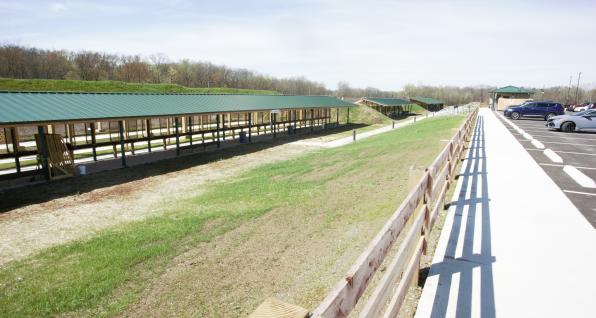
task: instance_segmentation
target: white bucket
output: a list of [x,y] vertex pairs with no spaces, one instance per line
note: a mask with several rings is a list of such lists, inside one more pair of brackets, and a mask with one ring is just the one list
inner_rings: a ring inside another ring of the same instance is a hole
[[84,165],[78,165],[78,169],[79,175],[85,175],[86,173],[86,166]]

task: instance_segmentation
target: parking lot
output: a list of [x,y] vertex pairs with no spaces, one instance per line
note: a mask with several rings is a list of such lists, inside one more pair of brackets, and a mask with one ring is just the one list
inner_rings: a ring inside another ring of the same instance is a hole
[[[510,121],[539,142],[533,142],[521,134],[510,125],[505,122],[503,116],[498,116],[504,123],[506,127],[575,205],[592,225],[596,229],[596,187],[592,186],[596,178],[596,133],[566,133],[550,130],[545,127],[546,122],[541,119],[522,119]],[[545,155],[545,149],[552,150],[556,155]],[[546,147],[542,150],[540,143]],[[558,161],[557,154],[563,162]]]

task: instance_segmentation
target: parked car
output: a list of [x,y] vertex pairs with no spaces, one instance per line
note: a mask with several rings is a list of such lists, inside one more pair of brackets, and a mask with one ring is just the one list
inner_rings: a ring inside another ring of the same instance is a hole
[[559,103],[554,102],[550,101],[533,101],[529,102],[526,102],[520,105],[516,105],[508,107],[504,112],[504,115],[513,119],[518,119],[524,117],[545,118],[543,119],[547,120],[553,116],[564,115],[565,113],[563,106]]
[[578,112],[584,111],[590,108],[587,107],[591,104],[587,103],[580,103],[580,104],[573,105],[575,106],[569,111]]
[[596,108],[596,104],[594,103],[585,103],[578,107],[576,107],[575,106],[574,111],[579,112],[586,111],[584,110],[594,109]]
[[565,132],[581,131],[596,132],[596,109],[581,112],[570,115],[555,116],[548,119],[546,126],[551,129],[559,130]]

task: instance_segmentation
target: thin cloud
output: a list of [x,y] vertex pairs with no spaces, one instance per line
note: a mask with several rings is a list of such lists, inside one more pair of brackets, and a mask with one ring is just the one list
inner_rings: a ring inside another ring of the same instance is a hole
[[53,3],[51,4],[50,5],[50,10],[55,13],[58,13],[66,10],[67,8],[67,4],[63,3]]

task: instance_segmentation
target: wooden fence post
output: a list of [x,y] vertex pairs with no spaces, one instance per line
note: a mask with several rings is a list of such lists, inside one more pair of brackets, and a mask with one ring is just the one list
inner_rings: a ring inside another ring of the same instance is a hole
[[425,190],[424,197],[425,211],[422,212],[425,213],[424,221],[424,225],[422,228],[423,233],[420,233],[424,236],[423,247],[423,254],[427,255],[426,254],[427,250],[427,246],[428,236],[430,232],[431,220],[431,213],[433,206],[432,198],[433,186],[434,182],[433,179],[433,175],[435,167],[426,168],[426,172],[428,176]]

